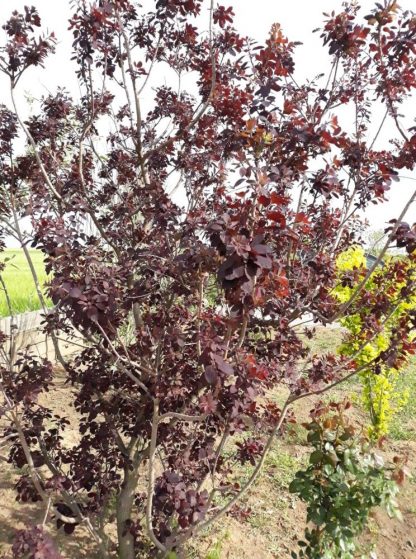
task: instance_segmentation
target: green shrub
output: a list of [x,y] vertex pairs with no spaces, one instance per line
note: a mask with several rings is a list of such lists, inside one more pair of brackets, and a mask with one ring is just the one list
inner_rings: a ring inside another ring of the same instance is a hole
[[348,420],[345,413],[350,404],[339,404],[331,403],[327,406],[319,406],[314,410],[311,422],[305,425],[308,431],[308,440],[313,448],[307,467],[297,473],[289,489],[307,504],[307,521],[313,525],[306,528],[304,538],[299,542],[300,552],[292,552],[292,558],[325,559],[353,559],[357,550],[356,539],[366,527],[370,512],[376,506],[383,505],[390,516],[400,516],[395,498],[399,488],[395,480],[396,468],[387,469],[381,457],[374,452],[370,440],[362,436]]

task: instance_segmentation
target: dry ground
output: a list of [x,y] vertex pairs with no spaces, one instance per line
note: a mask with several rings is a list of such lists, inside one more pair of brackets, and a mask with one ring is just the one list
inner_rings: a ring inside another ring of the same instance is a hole
[[[226,518],[191,546],[187,554],[189,559],[288,559],[304,529],[305,515],[304,505],[286,490],[297,469],[306,463],[309,449],[305,442],[305,433],[303,427],[296,426],[281,440],[276,442],[267,459],[263,474],[245,500],[244,505],[252,511],[246,520],[237,521],[233,518]],[[368,531],[361,539],[359,557],[375,549],[378,559],[416,559],[416,403],[413,398],[416,388],[416,365],[412,365],[404,381],[411,387],[412,399],[394,423],[391,438],[387,445],[387,454],[408,454],[408,468],[415,473],[415,478],[407,481],[401,491],[400,500],[403,522],[389,519],[386,514],[378,510],[372,516]],[[29,523],[41,523],[43,511],[38,505],[23,505],[16,502],[13,487],[16,476],[8,464],[3,463],[0,475],[0,553],[8,553],[15,530]],[[65,559],[94,559],[95,555],[82,531],[77,529],[77,538],[59,534],[58,542]],[[75,422],[75,413],[68,405],[68,389],[58,377],[56,390],[47,396],[56,410],[66,413]],[[296,411],[304,419],[308,413],[307,404],[302,403],[302,407]],[[318,349],[324,351],[334,342],[323,339]],[[248,476],[251,468],[242,468],[240,473],[242,477]],[[75,440],[78,434],[74,430],[67,435]],[[357,391],[357,386],[349,386],[343,391]],[[280,400],[282,395],[276,394],[276,400]]]
[[[288,492],[287,487],[299,466],[305,464],[309,450],[301,439],[302,433],[295,433],[280,443],[276,443],[267,460],[263,475],[245,501],[246,506],[251,509],[251,516],[243,523],[230,518],[223,522],[216,531],[195,546],[189,557],[195,559],[290,559],[290,552],[297,547],[296,543],[303,532],[306,514],[304,504]],[[371,519],[367,533],[361,538],[358,558],[375,550],[379,559],[416,559],[416,479],[409,479],[403,486],[399,500],[403,521],[390,519],[383,511],[377,509]],[[415,441],[390,441],[388,454],[408,455],[410,469],[416,473],[416,422],[415,425]]]

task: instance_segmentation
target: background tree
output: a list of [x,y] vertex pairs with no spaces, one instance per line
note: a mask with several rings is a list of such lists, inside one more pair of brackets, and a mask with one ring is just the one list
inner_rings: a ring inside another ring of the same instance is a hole
[[[394,1],[379,5],[364,20],[353,5],[327,17],[321,34],[331,59],[330,75],[300,84],[294,78],[294,45],[276,23],[263,46],[239,35],[232,25],[232,9],[197,0],[157,0],[147,9],[130,0],[76,1],[70,23],[78,78],[83,95],[75,101],[63,89],[41,99],[37,112],[24,122],[14,97],[21,76],[30,66],[39,66],[54,49],[55,37],[39,35],[40,19],[35,7],[13,15],[3,28],[7,37],[0,54],[0,68],[9,78],[13,111],[3,106],[0,115],[1,224],[3,234],[13,234],[25,247],[29,239],[19,233],[19,219],[29,215],[33,229],[32,244],[43,251],[51,278],[49,293],[56,307],[44,316],[46,333],[81,331],[87,347],[68,363],[61,359],[79,417],[79,442],[70,445],[63,437],[68,421],[40,404],[39,393],[53,389],[53,367],[48,361],[9,352],[0,373],[11,462],[24,471],[16,487],[20,500],[43,500],[46,519],[71,534],[79,523],[86,526],[102,557],[126,558],[181,555],[186,541],[230,511],[258,477],[274,437],[282,432],[293,402],[328,390],[363,370],[356,359],[366,342],[352,356],[310,355],[306,338],[315,336],[315,329],[303,328],[302,319],[308,313],[313,323],[325,326],[367,304],[369,339],[375,333],[394,303],[367,296],[366,283],[378,263],[369,268],[348,299],[341,304],[332,292],[337,283],[336,256],[358,239],[360,213],[372,202],[382,202],[403,167],[412,170],[416,160],[416,135],[403,124],[397,108],[415,90],[415,17],[400,13]],[[375,99],[386,106],[386,122],[393,122],[397,132],[389,149],[379,149],[368,130]],[[390,340],[389,351],[364,365],[367,371],[392,353],[405,356],[415,345],[401,343],[415,326],[414,317],[406,315]],[[414,256],[414,234],[403,218],[416,196],[415,191],[392,226],[380,259],[395,238]],[[15,556],[39,544],[45,533],[39,527],[19,535]],[[236,487],[230,477],[235,462],[252,463],[252,474],[244,485]],[[289,397],[280,409],[269,395],[276,386],[286,386]],[[414,297],[414,279],[407,278],[400,297]],[[343,114],[353,114],[354,127],[342,127],[339,122]],[[20,132],[27,138],[27,150],[18,153]],[[164,70],[173,81],[157,83]],[[152,84],[153,99],[143,96]],[[116,537],[107,527],[115,522]]]

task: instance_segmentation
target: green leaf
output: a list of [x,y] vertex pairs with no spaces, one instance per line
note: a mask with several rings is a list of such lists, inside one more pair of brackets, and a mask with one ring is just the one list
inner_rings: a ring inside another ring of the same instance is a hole
[[323,468],[323,472],[328,476],[332,475],[334,473],[335,469],[331,464],[325,464],[325,466]]
[[309,462],[314,465],[317,464],[322,461],[322,460],[324,456],[323,452],[320,450],[315,450],[315,451],[311,453],[310,457]]
[[298,479],[295,478],[290,484],[289,487],[289,492],[292,493],[300,493],[304,487],[304,485],[302,481]]

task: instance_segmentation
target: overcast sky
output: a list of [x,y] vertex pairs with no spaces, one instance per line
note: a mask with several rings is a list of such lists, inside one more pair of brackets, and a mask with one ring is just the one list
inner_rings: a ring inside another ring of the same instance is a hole
[[[221,4],[233,7],[236,15],[235,24],[241,34],[251,36],[260,41],[264,41],[273,23],[277,22],[281,24],[286,35],[293,41],[300,41],[304,44],[298,47],[296,55],[298,78],[310,77],[321,72],[323,62],[329,60],[317,33],[313,34],[311,30],[322,25],[323,17],[322,13],[333,10],[338,11],[342,8],[342,0],[221,0]],[[28,72],[20,84],[19,95],[21,106],[24,92],[29,92],[37,98],[49,91],[54,91],[58,85],[64,86],[76,96],[79,90],[72,73],[68,55],[70,51],[72,35],[68,30],[68,20],[70,13],[70,0],[0,0],[0,22],[4,21],[14,9],[20,10],[27,4],[36,6],[46,27],[55,32],[59,41],[56,54],[50,58],[45,69]],[[386,221],[398,215],[416,184],[411,179],[402,179],[400,183],[394,184],[389,204],[371,208],[366,214],[373,229],[383,228]],[[368,13],[374,5],[373,0],[361,0],[363,15]],[[8,103],[7,81],[0,81],[2,101]],[[405,9],[416,9],[416,0],[402,0],[399,4]],[[413,119],[416,112],[416,108],[409,113],[405,128],[414,125]],[[407,218],[412,222],[416,221],[416,210],[414,206]],[[385,137],[394,135],[394,129],[386,129]],[[407,172],[406,176],[416,178],[416,174]]]

